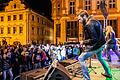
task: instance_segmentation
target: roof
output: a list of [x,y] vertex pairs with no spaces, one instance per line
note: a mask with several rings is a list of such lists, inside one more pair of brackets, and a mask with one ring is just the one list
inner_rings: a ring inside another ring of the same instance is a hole
[[[26,5],[26,8],[30,8],[36,12],[41,14],[41,15],[45,16],[50,19],[51,19],[51,5],[52,7],[51,2],[50,0],[22,0],[20,1]],[[1,0],[0,3],[0,11],[3,11],[6,5],[7,6],[9,2],[9,1],[13,1],[11,0]]]

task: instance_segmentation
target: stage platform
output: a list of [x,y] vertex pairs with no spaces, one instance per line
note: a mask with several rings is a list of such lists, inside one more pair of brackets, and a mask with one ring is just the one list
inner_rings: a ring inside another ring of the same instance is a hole
[[[112,75],[113,76],[112,79],[109,78],[107,78],[101,75],[101,73],[104,73],[104,70],[99,61],[98,61],[98,59],[92,59],[91,63],[92,62],[92,67],[93,67],[94,71],[93,70],[91,70],[91,68],[89,68],[89,73],[90,73],[91,80],[120,80],[120,62],[117,62],[118,58],[113,52],[109,54],[111,54],[111,57],[112,57],[112,62],[107,62],[109,64],[109,67],[111,68]],[[72,78],[72,80],[85,80],[83,78],[75,77]],[[105,55],[103,55],[104,59],[106,59],[106,56]],[[89,67],[89,61],[87,62]],[[96,72],[97,74],[94,73]],[[94,71],[95,71],[95,72]]]
[[[93,67],[94,71],[91,68],[89,68],[89,73],[90,73],[91,80],[120,80],[120,63],[115,61],[114,62],[109,63],[110,64],[111,72],[112,72],[112,76],[114,77],[112,79],[109,79],[101,75],[101,73],[104,73],[104,70],[100,63],[97,59],[92,59],[92,67]],[[73,76],[71,78],[72,78],[72,80],[85,80],[82,78],[81,77],[73,77]],[[96,72],[97,74],[94,73]],[[94,72],[94,71],[96,71]],[[89,65],[89,64],[88,64]]]

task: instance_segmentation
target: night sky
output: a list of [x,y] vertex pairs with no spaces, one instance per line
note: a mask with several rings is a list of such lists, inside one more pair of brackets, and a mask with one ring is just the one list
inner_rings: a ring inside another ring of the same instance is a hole
[[[52,5],[51,6],[51,1],[49,0],[21,0],[24,1],[25,4],[27,4],[27,6],[40,13],[50,19],[51,19],[51,11],[52,13],[51,9]],[[5,3],[11,1],[9,0],[0,0],[0,4]]]

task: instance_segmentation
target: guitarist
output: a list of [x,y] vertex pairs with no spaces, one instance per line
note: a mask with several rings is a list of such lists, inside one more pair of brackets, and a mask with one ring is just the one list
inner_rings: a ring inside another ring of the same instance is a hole
[[119,48],[117,44],[117,39],[116,41],[115,33],[112,27],[111,26],[107,26],[106,29],[106,37],[107,45],[106,49],[107,57],[107,61],[111,62],[111,57],[109,51],[110,53],[110,49],[112,49],[118,57],[118,62],[120,62],[120,55],[118,50]]
[[81,54],[78,59],[81,65],[82,70],[84,78],[86,79],[84,80],[90,80],[90,78],[86,63],[85,64],[85,60],[86,60],[92,56],[92,55],[96,54],[98,58],[98,59],[102,65],[105,71],[106,72],[101,74],[104,76],[110,78],[112,78],[111,72],[109,67],[108,66],[106,62],[103,58],[102,55],[102,51],[106,42],[105,39],[105,38],[102,27],[99,21],[94,19],[91,15],[90,17],[88,13],[86,13],[88,12],[84,10],[80,12],[78,16],[78,18],[79,22],[83,24],[84,40],[80,42],[82,44],[80,45],[85,45],[86,49],[86,51],[81,53]]

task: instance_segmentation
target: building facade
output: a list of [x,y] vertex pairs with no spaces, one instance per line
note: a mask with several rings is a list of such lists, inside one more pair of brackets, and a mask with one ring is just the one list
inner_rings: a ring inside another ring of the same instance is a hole
[[41,43],[53,43],[53,24],[50,20],[45,17],[41,15],[35,11],[31,9],[21,2],[21,0],[13,0],[9,2],[7,6],[5,6],[4,10],[0,11],[0,43],[2,43],[2,40],[6,38],[7,44],[13,44],[15,42],[20,42],[22,44],[27,44],[32,42]]
[[[103,27],[104,27],[105,23],[104,22],[105,19],[100,9],[100,1],[102,0],[51,0],[52,2],[52,18],[54,21],[54,43],[57,44],[58,44],[66,42],[80,42],[78,41],[82,40],[83,35],[82,26],[78,21],[77,16],[81,10],[87,10],[90,15],[94,15],[95,18],[101,22]],[[106,6],[108,13],[107,21],[107,25],[111,25],[113,28],[116,34],[116,37],[120,38],[119,30],[120,32],[120,5],[119,0],[105,0],[107,6]]]

